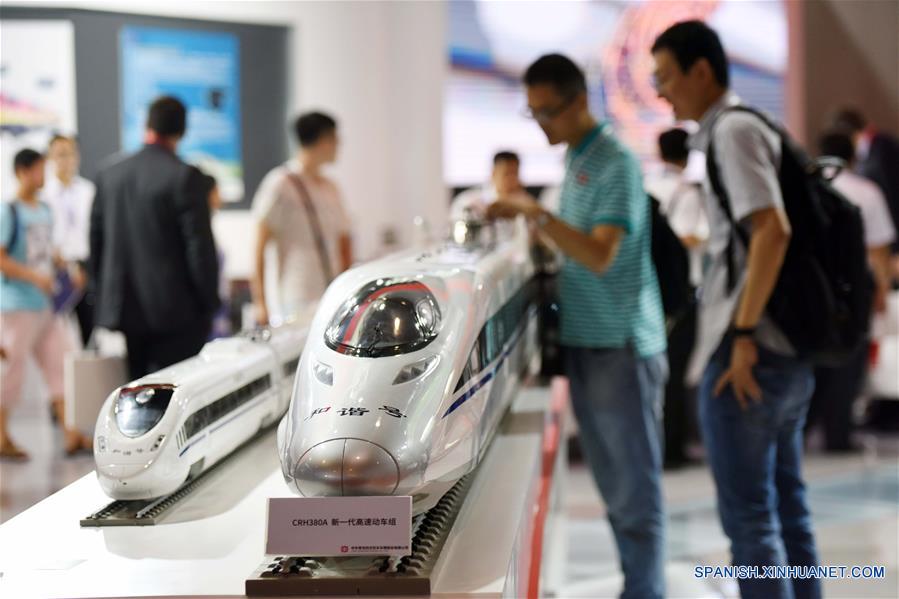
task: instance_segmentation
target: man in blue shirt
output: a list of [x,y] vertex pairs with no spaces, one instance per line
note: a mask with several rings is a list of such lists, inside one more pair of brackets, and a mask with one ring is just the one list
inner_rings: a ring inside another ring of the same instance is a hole
[[588,109],[585,75],[572,61],[562,55],[546,55],[530,66],[525,75],[529,115],[538,122],[551,144],[567,143],[566,171],[561,190],[560,216],[554,217],[535,202],[520,198],[502,198],[492,205],[488,213],[496,218],[523,214],[555,242],[566,258],[560,275],[561,339],[566,352],[565,367],[584,451],[605,502],[619,552],[625,583],[622,596],[645,599],[664,596],[664,514],[661,489],[662,452],[660,430],[664,386],[667,376],[666,339],[661,298],[651,254],[650,202],[642,187],[640,167],[634,156],[613,134],[607,123],[598,123]]

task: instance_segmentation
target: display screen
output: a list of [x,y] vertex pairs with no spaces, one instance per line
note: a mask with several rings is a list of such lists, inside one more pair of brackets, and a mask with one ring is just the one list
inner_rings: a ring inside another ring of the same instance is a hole
[[508,149],[520,154],[522,179],[526,185],[552,185],[561,182],[564,147],[550,147],[538,125],[523,115],[526,100],[521,78],[528,65],[544,53],[564,52],[586,71],[592,112],[599,118],[610,121],[617,134],[646,164],[655,160],[657,135],[674,124],[670,106],[658,98],[652,83],[653,66],[650,49],[657,35],[676,21],[699,18],[718,31],[730,59],[732,88],[746,101],[782,119],[784,103],[784,77],[787,59],[787,29],[784,5],[778,1],[711,0],[707,1],[657,0],[594,0],[582,2],[499,2],[487,0],[460,0],[447,3],[449,14],[449,58],[451,66],[445,93],[444,134],[444,170],[448,186],[471,186],[487,181],[494,152]]
[[239,42],[235,34],[128,26],[120,32],[122,120],[122,147],[126,152],[135,150],[142,146],[148,107],[154,99],[162,95],[173,95],[185,104],[188,110],[187,132],[179,147],[179,152],[185,160],[194,164],[216,179],[222,199],[227,202],[240,201],[244,195],[241,143],[241,118],[239,78]]

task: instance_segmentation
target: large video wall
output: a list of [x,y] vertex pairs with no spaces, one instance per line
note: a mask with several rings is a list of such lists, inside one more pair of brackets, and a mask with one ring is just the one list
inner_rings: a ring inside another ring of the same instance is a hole
[[549,148],[538,126],[521,115],[526,103],[520,79],[529,62],[548,52],[564,52],[586,69],[593,113],[610,121],[626,143],[648,162],[653,159],[657,134],[672,124],[671,108],[658,98],[652,84],[652,62],[649,50],[655,37],[673,22],[691,18],[704,19],[719,32],[732,63],[732,87],[745,99],[781,118],[784,111],[784,80],[787,58],[787,24],[784,4],[777,0],[630,0],[592,0],[584,2],[496,2],[488,0],[459,0],[448,3],[450,73],[445,93],[444,138],[444,164],[447,183],[454,187],[480,183],[488,176],[491,154],[500,149],[512,149],[523,155],[522,175],[528,185],[556,184],[562,176],[562,148]]

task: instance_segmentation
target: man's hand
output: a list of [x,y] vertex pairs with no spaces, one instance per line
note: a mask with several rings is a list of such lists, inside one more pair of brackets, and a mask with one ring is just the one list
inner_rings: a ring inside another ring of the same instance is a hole
[[87,284],[87,275],[84,269],[80,265],[76,264],[71,272],[71,278],[73,286],[79,291],[84,290]]
[[758,360],[757,348],[754,341],[748,337],[737,337],[733,343],[730,368],[718,379],[714,392],[715,397],[719,397],[729,383],[732,387],[735,396],[742,410],[748,409],[748,398],[759,403],[762,399],[762,391],[752,374],[752,370]]
[[32,283],[41,291],[46,295],[52,297],[55,285],[55,281],[53,277],[35,271],[32,276]]
[[513,218],[520,214],[528,218],[536,217],[542,210],[537,202],[525,194],[516,194],[516,195],[498,199],[487,207],[487,218],[492,220],[498,218]]

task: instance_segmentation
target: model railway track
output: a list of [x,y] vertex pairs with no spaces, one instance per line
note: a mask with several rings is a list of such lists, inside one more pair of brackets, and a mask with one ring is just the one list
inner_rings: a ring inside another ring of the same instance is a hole
[[274,558],[261,566],[246,582],[245,591],[248,596],[298,596],[379,595],[406,595],[427,596],[431,594],[431,574],[467,495],[473,476],[469,474],[462,478],[441,499],[435,507],[414,519],[411,554],[403,557],[363,556],[324,558],[312,558],[291,556]]
[[239,447],[226,458],[220,461],[197,477],[187,482],[171,494],[158,498],[147,500],[117,500],[113,501],[101,509],[80,520],[80,527],[133,526],[149,526],[157,524],[162,519],[173,509],[209,480],[211,473],[219,471],[224,466],[230,463],[248,446],[258,440],[272,430],[275,426],[269,426],[261,430]]

